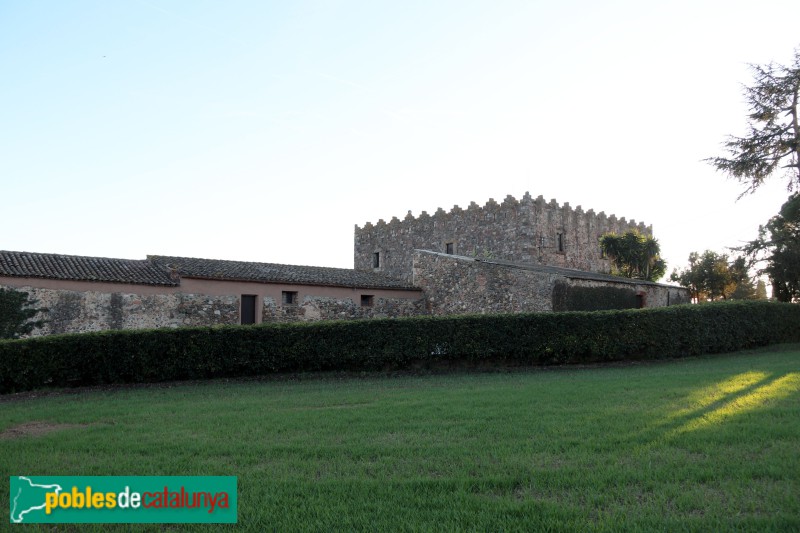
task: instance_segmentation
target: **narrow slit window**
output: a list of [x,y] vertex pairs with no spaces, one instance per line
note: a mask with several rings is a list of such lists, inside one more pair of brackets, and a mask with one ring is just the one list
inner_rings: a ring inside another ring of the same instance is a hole
[[563,233],[558,233],[557,236],[557,242],[558,252],[564,252],[564,237]]
[[373,268],[380,268],[380,252],[374,252],[373,255]]

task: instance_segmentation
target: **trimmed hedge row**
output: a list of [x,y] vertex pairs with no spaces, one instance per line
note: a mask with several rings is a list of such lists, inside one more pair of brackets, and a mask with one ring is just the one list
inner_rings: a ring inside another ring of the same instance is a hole
[[556,282],[552,296],[553,311],[587,311],[633,309],[638,308],[637,292],[631,288],[609,287],[592,287],[572,286],[565,282]]
[[68,386],[250,376],[293,371],[400,369],[416,363],[467,363],[501,361],[506,364],[555,364],[673,357],[730,351],[776,343],[800,341],[800,305],[765,302],[734,302],[653,309],[617,311],[423,317],[396,319],[145,330],[112,331],[0,341],[0,394],[49,386]]

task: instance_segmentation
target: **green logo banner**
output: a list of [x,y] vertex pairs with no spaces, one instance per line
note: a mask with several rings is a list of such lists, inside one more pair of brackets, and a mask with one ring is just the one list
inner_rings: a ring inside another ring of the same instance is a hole
[[9,480],[10,488],[10,523],[237,523],[237,477],[233,476],[11,476]]

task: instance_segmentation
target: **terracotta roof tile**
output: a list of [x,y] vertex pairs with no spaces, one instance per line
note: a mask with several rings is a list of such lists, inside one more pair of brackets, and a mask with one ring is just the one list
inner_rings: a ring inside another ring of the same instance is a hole
[[221,260],[164,256],[148,256],[149,260],[169,270],[174,268],[182,277],[274,283],[281,283],[368,288],[401,289],[416,289],[416,287],[404,282],[378,273],[339,268]]
[[0,251],[0,275],[5,276],[105,282],[115,282],[150,285],[175,286],[179,285],[179,281],[171,277],[169,271],[160,266],[145,260],[136,260],[24,252]]

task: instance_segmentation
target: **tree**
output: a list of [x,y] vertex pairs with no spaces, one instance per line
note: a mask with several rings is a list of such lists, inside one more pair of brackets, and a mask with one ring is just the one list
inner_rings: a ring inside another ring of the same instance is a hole
[[38,313],[48,311],[43,308],[35,308],[37,301],[29,299],[29,293],[0,287],[0,339],[14,339],[28,334],[36,328],[44,326],[44,320],[32,320]]
[[760,300],[767,300],[766,284],[763,280],[759,279],[757,282],[756,288],[755,299]]
[[769,177],[775,174],[781,174],[790,181],[787,188],[791,191],[800,185],[800,123],[798,117],[798,109],[800,89],[800,47],[794,51],[794,60],[791,66],[770,63],[764,66],[750,64],[754,79],[753,86],[744,86],[744,93],[750,112],[748,116],[748,133],[743,137],[729,136],[724,145],[729,156],[704,159],[727,175],[745,184],[747,188],[740,197],[753,192]]
[[766,225],[759,227],[759,235],[757,239],[746,244],[742,249],[751,259],[752,264],[766,264],[758,272],[768,276],[773,288],[773,295],[777,300],[785,302],[800,301],[800,192],[791,195],[787,202],[783,204],[778,215],[771,218]]
[[739,257],[731,261],[728,255],[707,250],[701,255],[695,252],[691,253],[689,257],[689,267],[681,271],[674,269],[669,279],[689,289],[693,300],[698,301],[737,299],[755,299],[756,291],[750,279],[747,264],[744,257]]
[[628,278],[655,281],[661,278],[666,271],[667,266],[665,261],[660,258],[660,247],[657,239],[643,235],[635,230],[631,230],[621,235],[610,233],[604,234],[600,240],[600,248],[612,263],[612,274]]

